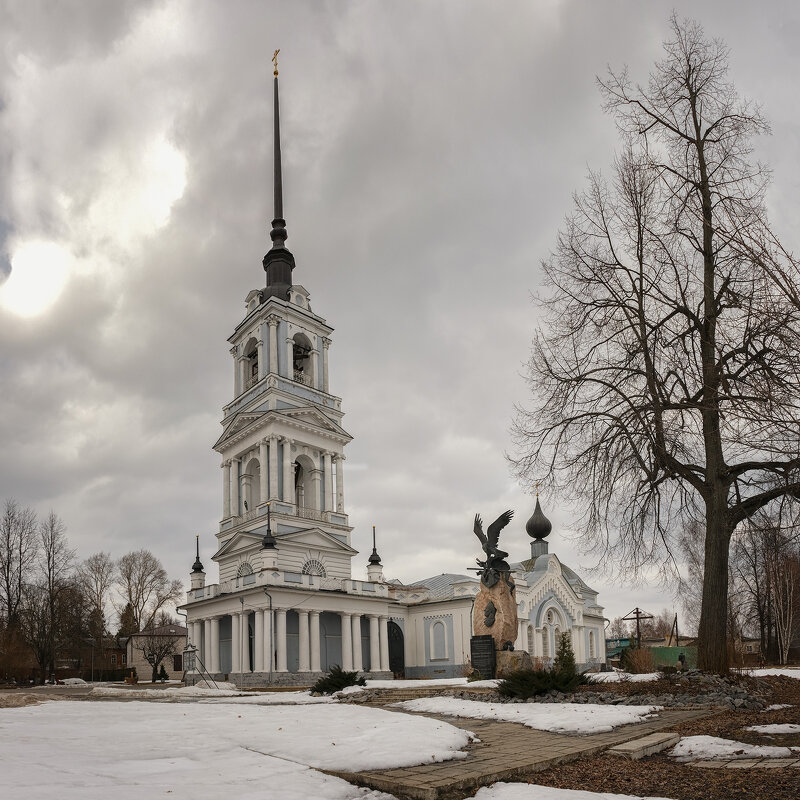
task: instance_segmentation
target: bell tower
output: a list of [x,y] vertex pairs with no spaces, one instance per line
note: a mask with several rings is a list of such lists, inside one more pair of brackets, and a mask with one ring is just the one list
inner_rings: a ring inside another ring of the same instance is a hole
[[[352,438],[342,426],[341,400],[329,391],[329,355],[333,327],[312,310],[309,290],[294,282],[295,258],[286,247],[287,234],[283,208],[277,51],[274,57],[274,214],[270,236],[272,244],[263,261],[267,284],[246,294],[244,316],[228,339],[233,365],[233,398],[223,409],[222,434],[213,447],[222,458],[222,516],[218,537],[220,548],[213,558],[220,563],[220,583],[271,568],[343,579],[350,578],[350,560],[355,552],[350,546],[350,531],[344,497],[344,447]],[[268,527],[274,542],[266,560],[262,543]]]

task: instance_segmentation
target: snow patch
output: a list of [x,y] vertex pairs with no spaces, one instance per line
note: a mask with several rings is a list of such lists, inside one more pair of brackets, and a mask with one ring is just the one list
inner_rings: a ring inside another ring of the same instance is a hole
[[474,800],[668,800],[668,798],[658,798],[595,792],[580,790],[561,789],[552,787],[520,783],[497,783],[487,787],[481,788],[474,797]]
[[641,682],[648,682],[658,680],[662,677],[662,673],[659,672],[636,674],[618,671],[613,672],[588,673],[586,676],[590,682],[595,683],[630,682],[636,683]]
[[789,723],[785,724],[777,724],[757,725],[744,728],[744,730],[767,734],[781,734],[800,733],[800,724],[794,724]]
[[746,744],[738,741],[708,736],[690,736],[683,738],[669,753],[678,760],[683,762],[706,759],[778,758],[793,758],[793,751],[800,751],[800,747],[784,747]]

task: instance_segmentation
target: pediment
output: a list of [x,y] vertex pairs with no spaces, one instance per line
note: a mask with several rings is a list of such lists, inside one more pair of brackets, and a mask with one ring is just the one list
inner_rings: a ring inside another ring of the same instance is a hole
[[215,561],[224,556],[227,556],[240,550],[246,549],[260,543],[263,538],[263,534],[250,531],[239,531],[229,540],[224,543],[212,557]]
[[254,423],[263,418],[267,412],[260,412],[237,412],[232,418],[223,428],[223,432],[213,446],[214,450],[229,439],[242,432]]
[[302,406],[294,408],[285,408],[281,409],[275,413],[300,423],[308,424],[350,439],[352,438],[344,429],[321,411],[315,406]]
[[286,544],[296,545],[300,547],[326,551],[344,553],[348,555],[356,555],[358,551],[320,528],[316,527],[285,534],[280,534],[277,538],[277,545],[279,549]]

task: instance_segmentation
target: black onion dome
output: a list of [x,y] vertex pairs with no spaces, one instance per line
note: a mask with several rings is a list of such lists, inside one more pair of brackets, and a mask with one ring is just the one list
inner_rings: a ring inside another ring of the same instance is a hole
[[381,559],[375,548],[373,548],[372,553],[369,557],[368,563],[372,565],[381,564]]
[[538,497],[537,497],[535,509],[533,514],[526,524],[526,530],[529,536],[534,539],[543,539],[549,535],[552,529],[552,524],[542,511]]
[[203,572],[203,566],[200,560],[198,555],[193,565],[192,570],[193,573]]

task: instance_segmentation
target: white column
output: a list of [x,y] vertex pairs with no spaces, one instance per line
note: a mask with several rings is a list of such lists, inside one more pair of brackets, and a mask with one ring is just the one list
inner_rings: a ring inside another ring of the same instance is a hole
[[283,498],[284,502],[293,503],[295,502],[294,494],[295,490],[294,483],[294,476],[293,461],[291,453],[291,449],[293,440],[283,436]]
[[287,672],[287,653],[286,630],[286,609],[277,609],[275,612],[276,621],[275,619],[275,632],[277,655],[277,659],[276,672]]
[[258,673],[264,672],[264,610],[255,610],[254,635],[254,671]]
[[342,669],[345,671],[352,671],[353,667],[353,657],[351,615],[347,613],[341,613],[341,633]]
[[312,376],[311,385],[315,388],[319,388],[320,382],[318,377],[319,371],[319,352],[316,348],[311,351],[310,355]]
[[234,397],[238,396],[240,392],[240,388],[239,377],[240,377],[239,364],[237,354],[237,350],[235,347],[230,349],[230,352],[233,358],[234,372]]
[[380,654],[379,631],[379,619],[377,615],[369,615],[369,622],[370,652],[370,672],[378,672],[380,669]]
[[208,667],[209,673],[216,674],[220,672],[219,644],[220,638],[220,618],[216,616],[211,619],[211,642],[210,663]]
[[234,516],[239,516],[241,512],[240,507],[240,467],[241,459],[235,458],[231,460],[231,514]]
[[389,671],[389,658],[388,635],[388,616],[380,616],[380,657],[381,671]]
[[231,642],[231,674],[238,674],[241,670],[241,640],[240,636],[241,628],[241,616],[239,612],[235,612],[231,614],[231,629],[232,633]]
[[258,379],[263,378],[266,373],[264,361],[264,356],[263,327],[262,325],[261,336],[257,342],[258,358]]
[[298,670],[301,672],[308,672],[310,668],[309,633],[309,612],[306,610],[298,610],[299,624],[299,665]]
[[263,635],[264,651],[263,658],[265,670],[269,672],[273,671],[275,667],[274,644],[274,636],[272,632],[272,624],[271,611],[265,610],[263,617]]
[[314,469],[311,471],[313,499],[314,508],[319,511],[322,510],[321,505],[321,497],[322,471],[319,469]]
[[230,461],[225,460],[221,465],[223,472],[223,519],[228,519],[231,515],[231,478]]
[[332,465],[332,453],[328,452],[323,452],[323,469],[325,485],[325,506],[324,511],[333,511],[335,508],[333,494]]
[[191,636],[190,640],[192,645],[198,649],[198,654],[202,660],[203,654],[199,650],[202,640],[202,622],[195,620],[190,623],[189,627]]
[[363,670],[362,648],[361,635],[361,614],[352,614],[352,634],[353,666],[353,670],[359,671]]
[[278,499],[278,437],[272,434],[269,438],[269,499]]
[[247,365],[247,359],[243,357],[239,357],[238,362],[240,379],[240,393],[245,391],[249,377],[246,367]]
[[265,438],[259,442],[260,479],[260,503],[265,503],[270,497],[268,490],[268,452],[267,439]]
[[279,320],[277,316],[271,315],[266,319],[269,326],[269,372],[278,375],[278,365],[277,328]]
[[202,620],[203,630],[203,650],[202,655],[203,665],[206,671],[210,671],[211,653],[211,622],[210,618]]
[[342,455],[336,455],[337,474],[336,485],[337,496],[336,511],[344,513],[343,485],[343,463],[346,458]]
[[249,619],[249,612],[244,611],[240,616],[241,620],[241,628],[242,672],[247,673],[251,673],[250,646],[249,627],[248,623]]
[[293,355],[294,345],[294,340],[288,336],[286,340],[287,362],[287,377],[294,381]]
[[328,357],[328,353],[331,342],[331,340],[327,338],[323,338],[323,383],[322,388],[325,393],[329,392],[329,376]]
[[310,611],[310,668],[312,672],[317,672],[321,671],[320,649],[320,611]]

